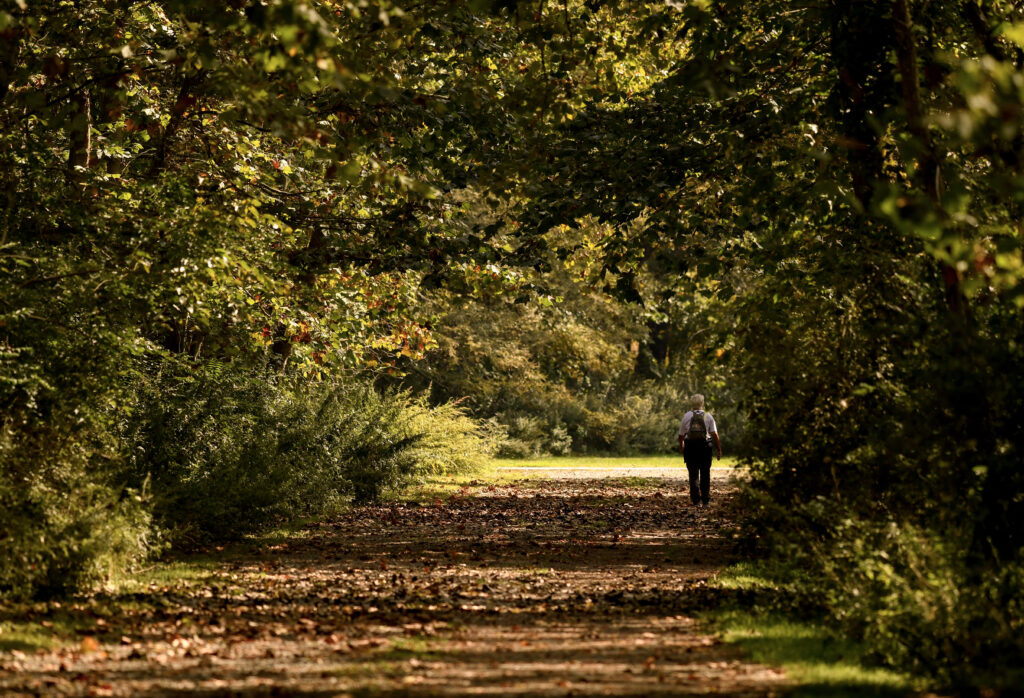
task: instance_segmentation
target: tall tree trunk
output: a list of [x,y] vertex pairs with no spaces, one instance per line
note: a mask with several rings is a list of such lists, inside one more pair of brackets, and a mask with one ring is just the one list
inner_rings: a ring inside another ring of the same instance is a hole
[[91,160],[91,134],[92,120],[90,91],[84,89],[77,93],[72,102],[72,116],[68,130],[69,137],[68,174],[69,181],[73,182],[80,181],[79,167],[88,168]]
[[[913,20],[907,0],[894,0],[893,11],[893,27],[896,38],[897,62],[902,84],[903,100],[909,131],[916,141],[919,149],[917,168],[917,179],[938,212],[943,216],[941,200],[942,189],[940,159],[924,119],[924,111],[921,94],[917,51],[913,28]],[[945,289],[946,305],[950,312],[958,316],[962,316],[967,312],[958,272],[945,262],[940,262],[940,270]]]
[[21,41],[20,32],[9,29],[0,33],[0,105],[3,102],[9,92],[15,66],[17,63],[21,48]]
[[182,81],[176,101],[172,108],[170,120],[164,130],[156,147],[156,155],[150,169],[150,176],[155,177],[161,173],[166,166],[171,143],[179,131],[185,114],[190,106],[196,102],[193,92],[202,79],[202,72],[194,75],[183,75]]
[[873,125],[873,116],[882,113],[888,105],[890,88],[887,67],[892,35],[879,29],[878,11],[872,3],[864,3],[859,0],[836,0],[833,4],[831,52],[838,78],[832,97],[835,111],[842,131],[840,147],[845,154],[854,194],[864,213],[869,212],[875,185],[884,168],[878,133]]

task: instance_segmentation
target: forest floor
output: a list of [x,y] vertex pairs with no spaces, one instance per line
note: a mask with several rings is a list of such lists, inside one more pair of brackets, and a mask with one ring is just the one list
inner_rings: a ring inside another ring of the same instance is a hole
[[722,590],[708,583],[731,558],[735,485],[727,471],[715,471],[712,508],[702,512],[691,506],[678,469],[656,477],[566,478],[556,471],[522,480],[473,481],[430,497],[357,508],[298,530],[169,566],[131,592],[17,609],[20,618],[0,617],[0,622],[27,621],[54,634],[52,646],[14,649],[9,636],[0,655],[0,695],[402,696],[431,695],[724,695],[767,696],[787,691],[783,671],[745,661],[737,650],[703,629],[694,616],[717,602]]

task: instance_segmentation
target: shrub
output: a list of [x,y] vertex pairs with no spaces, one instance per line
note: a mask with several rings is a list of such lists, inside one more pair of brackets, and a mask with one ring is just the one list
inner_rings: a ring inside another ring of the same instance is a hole
[[556,424],[551,430],[547,445],[547,451],[553,455],[558,456],[565,456],[570,454],[572,450],[572,439],[567,428],[562,424]]
[[432,408],[402,392],[379,393],[367,384],[340,381],[304,382],[214,366],[186,375],[156,374],[140,397],[140,408],[125,425],[124,439],[131,445],[131,464],[136,482],[152,481],[156,519],[178,543],[233,537],[280,520],[326,512],[348,500],[369,501],[421,474],[463,471],[480,464],[489,448],[476,423],[453,404]]
[[404,411],[412,432],[421,435],[409,452],[415,462],[414,473],[418,475],[444,475],[471,471],[482,466],[496,448],[496,435],[467,414],[464,409],[453,403],[444,404],[434,407],[430,407],[425,396],[406,402]]
[[[0,598],[46,597],[86,590],[141,562],[153,546],[147,502],[142,501],[141,488],[129,489],[124,456],[112,417],[129,397],[117,381],[133,371],[134,333],[82,309],[77,303],[95,298],[93,289],[66,292],[48,288],[41,294],[23,284],[9,283],[20,266],[5,266],[10,258],[0,259],[0,411]],[[41,319],[44,310],[57,320]]]
[[111,579],[143,559],[153,545],[149,513],[140,494],[123,488],[112,478],[110,464],[103,463],[101,468],[89,462],[88,449],[65,433],[62,441],[51,430],[42,429],[31,438],[18,438],[8,430],[0,432],[0,559],[0,597],[23,599],[31,597],[50,597],[82,590]]
[[546,453],[545,445],[548,440],[548,434],[545,423],[539,417],[511,412],[499,414],[495,419],[497,424],[501,425],[501,436],[495,453],[500,457],[525,459],[538,456]]
[[498,445],[495,454],[498,458],[517,459],[528,459],[538,455],[534,445],[511,437],[505,437]]
[[940,536],[914,525],[847,519],[837,528],[828,558],[817,551],[828,586],[829,606],[848,632],[865,641],[882,663],[936,677],[942,685],[958,688],[1006,685],[1006,668],[1014,666],[1024,653],[1024,586],[1024,560],[1016,559],[989,570],[972,569],[964,541],[971,539],[965,530]]
[[223,537],[251,530],[275,518],[325,506],[329,497],[319,470],[323,458],[306,459],[307,452],[316,448],[314,416],[309,399],[293,403],[286,389],[271,379],[214,366],[192,372],[173,373],[166,368],[141,386],[136,410],[125,423],[123,437],[129,448],[131,466],[136,482],[152,481],[156,519],[178,543],[209,536]]
[[821,496],[794,506],[779,506],[763,493],[748,492],[746,505],[756,515],[747,539],[757,534],[772,551],[776,569],[799,570],[800,593],[833,620],[836,629],[864,643],[874,661],[899,670],[930,677],[938,685],[960,690],[979,686],[1002,688],[1018,685],[1024,674],[1015,668],[1024,649],[1024,558],[1020,557],[981,567],[970,551],[971,531],[956,528],[941,532],[909,522],[900,522],[880,509],[870,515]]

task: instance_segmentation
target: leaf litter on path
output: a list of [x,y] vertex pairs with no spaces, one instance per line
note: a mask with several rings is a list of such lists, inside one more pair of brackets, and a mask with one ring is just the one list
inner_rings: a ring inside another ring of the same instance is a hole
[[784,678],[778,670],[744,662],[737,651],[697,628],[692,616],[716,598],[707,581],[730,559],[734,486],[722,475],[715,481],[715,507],[702,513],[691,507],[683,480],[637,479],[542,479],[500,484],[477,483],[446,499],[360,507],[310,526],[301,534],[248,553],[228,552],[203,581],[71,605],[74,612],[93,620],[84,638],[56,650],[0,653],[0,693],[7,695],[404,695],[564,696],[569,695],[772,695],[785,689]]

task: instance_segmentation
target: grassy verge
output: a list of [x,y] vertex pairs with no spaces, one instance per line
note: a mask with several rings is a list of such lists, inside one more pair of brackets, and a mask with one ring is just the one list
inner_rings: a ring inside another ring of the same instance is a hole
[[[493,459],[490,468],[534,468],[547,467],[570,468],[607,468],[611,469],[634,468],[684,468],[683,457],[678,454],[665,455],[615,456],[594,455],[590,456],[561,456],[530,459]],[[737,467],[738,461],[733,457],[727,457],[719,461],[713,461],[713,467]]]
[[[7,610],[10,615],[0,622],[0,651],[31,652],[41,649],[49,649],[68,644],[68,638],[72,638],[80,627],[85,628],[84,624],[78,623],[64,615],[53,613],[37,619],[15,607]],[[36,611],[41,614],[46,611]]]
[[727,642],[739,645],[754,662],[783,667],[794,688],[792,696],[844,698],[864,697],[889,698],[906,695],[921,688],[909,675],[870,665],[867,659],[869,648],[845,638],[838,637],[822,623],[798,616],[772,604],[770,600],[773,596],[785,596],[788,592],[787,587],[778,585],[779,573],[769,575],[764,567],[750,563],[739,563],[724,570],[713,582],[719,589],[759,592],[747,598],[762,599],[754,602],[727,601],[706,613],[705,619]]
[[[420,502],[446,498],[461,493],[470,493],[477,488],[504,485],[516,481],[544,476],[540,468],[596,468],[614,470],[625,470],[633,468],[685,469],[682,456],[676,455],[608,456],[604,455],[547,457],[532,459],[493,459],[480,468],[464,473],[430,476],[386,497],[395,501]],[[621,478],[627,484],[638,486],[656,486],[659,480],[643,477],[642,472],[637,475]],[[717,467],[737,467],[739,461],[735,458],[724,458],[713,463]],[[538,469],[538,473],[530,473],[529,469]]]
[[502,464],[506,461],[492,460],[483,466],[468,472],[443,475],[431,475],[419,482],[415,482],[396,492],[384,497],[393,501],[416,502],[424,502],[447,498],[459,494],[467,494],[481,488],[505,485],[514,482],[541,476],[519,471],[502,470]]
[[0,651],[29,652],[77,646],[92,652],[96,647],[97,638],[116,639],[110,637],[113,630],[107,623],[106,619],[150,608],[150,604],[135,597],[92,596],[88,597],[76,597],[61,601],[10,603],[0,608]]

